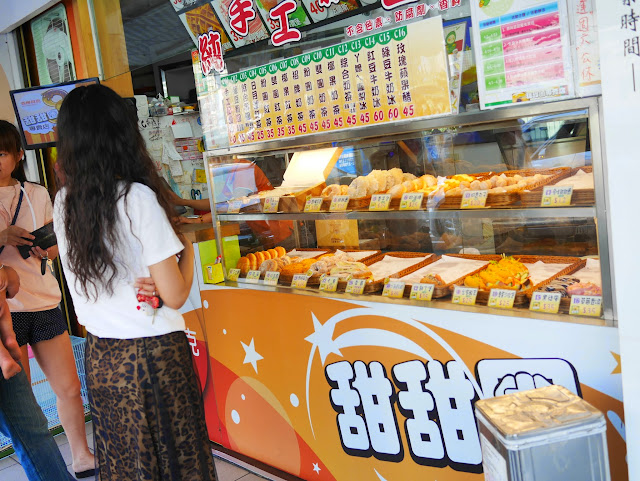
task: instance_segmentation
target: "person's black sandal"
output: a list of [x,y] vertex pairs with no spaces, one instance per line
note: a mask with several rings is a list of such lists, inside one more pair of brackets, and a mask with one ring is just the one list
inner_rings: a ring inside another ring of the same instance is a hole
[[79,472],[75,472],[74,470],[74,474],[77,479],[89,478],[90,477],[95,476],[96,472],[96,471],[97,470],[94,468],[86,470]]

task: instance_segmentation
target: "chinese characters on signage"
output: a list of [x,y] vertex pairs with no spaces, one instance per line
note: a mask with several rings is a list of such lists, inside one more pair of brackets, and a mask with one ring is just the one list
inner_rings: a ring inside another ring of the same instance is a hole
[[221,37],[219,32],[210,31],[207,33],[203,34],[198,37],[198,50],[201,63],[202,73],[204,76],[208,76],[211,71],[214,70],[220,73],[224,70],[224,64],[221,41]]
[[[268,140],[392,121],[450,113],[447,67],[445,63],[441,18],[434,18],[406,27],[402,27],[258,67],[221,78],[224,106],[231,145]],[[430,70],[429,76],[419,74],[427,64]]]
[[577,88],[580,95],[586,95],[599,94],[601,90],[600,86],[601,78],[599,48],[596,14],[594,6],[594,0],[578,0],[572,5],[575,28],[576,70],[576,76]]
[[490,108],[522,102],[565,98],[573,95],[574,87],[566,6],[566,2],[541,3],[537,0],[514,0],[510,3],[483,2],[482,7],[476,2],[472,2],[472,18],[477,28],[473,29],[478,65],[478,83],[482,108]]
[[620,0],[626,9],[621,17],[621,29],[628,32],[628,36],[624,41],[624,55],[630,59],[632,76],[633,88],[634,92],[637,92],[640,87],[638,83],[635,65],[635,61],[640,57],[640,37],[638,34],[638,23],[640,17],[633,7],[635,6],[636,0]]
[[[443,11],[452,8],[461,6],[460,0],[442,0],[438,3],[430,4],[422,3],[410,6],[405,9],[401,9],[394,12],[394,19],[395,23],[400,23],[414,19],[425,17],[430,10],[438,10]],[[345,36],[350,37],[357,36],[381,29],[392,22],[392,19],[384,16],[379,16],[374,19],[369,19],[363,22],[351,25],[345,26]],[[392,8],[409,3],[414,3],[418,0],[401,1],[395,3]],[[389,1],[386,3],[390,5],[395,2]]]

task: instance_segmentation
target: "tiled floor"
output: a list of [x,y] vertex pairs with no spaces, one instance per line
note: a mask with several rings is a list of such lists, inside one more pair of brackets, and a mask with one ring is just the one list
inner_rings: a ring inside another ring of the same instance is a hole
[[[218,481],[264,481],[265,478],[256,475],[238,466],[216,458],[215,461],[218,478]],[[0,480],[5,481],[28,481],[24,472],[15,455],[0,460]],[[56,442],[71,474],[73,474],[71,467],[72,462],[70,448],[67,438],[63,433],[55,437]],[[87,438],[90,449],[93,453],[93,437],[92,424],[90,421],[86,426]]]

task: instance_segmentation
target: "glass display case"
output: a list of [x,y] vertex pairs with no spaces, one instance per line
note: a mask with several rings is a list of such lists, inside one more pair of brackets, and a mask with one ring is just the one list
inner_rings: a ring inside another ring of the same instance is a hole
[[502,307],[512,315],[531,316],[557,312],[560,320],[614,324],[599,124],[599,98],[590,98],[378,125],[208,151],[207,174],[211,190],[213,222],[219,228],[233,224],[236,235],[217,239],[229,284],[247,288],[275,289],[314,295],[363,296],[370,301],[413,303],[427,307],[453,309],[471,303],[479,311]]

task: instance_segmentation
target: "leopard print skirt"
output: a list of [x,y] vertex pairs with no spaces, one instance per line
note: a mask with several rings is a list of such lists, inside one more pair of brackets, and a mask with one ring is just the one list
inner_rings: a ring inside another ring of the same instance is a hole
[[176,332],[154,337],[131,339],[98,338],[89,333],[86,344],[86,376],[94,428],[94,443],[96,463],[101,481],[214,481],[216,477],[205,421],[202,399],[192,362],[190,349],[184,332]]

